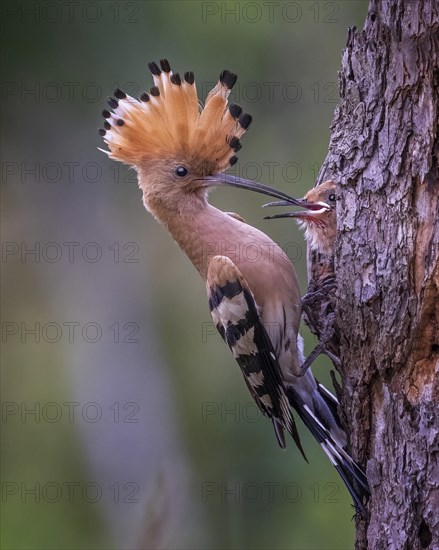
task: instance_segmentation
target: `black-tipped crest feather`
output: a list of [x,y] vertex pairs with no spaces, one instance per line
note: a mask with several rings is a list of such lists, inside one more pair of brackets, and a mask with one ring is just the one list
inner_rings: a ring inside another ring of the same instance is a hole
[[148,158],[156,158],[183,152],[186,158],[202,160],[206,167],[206,175],[221,173],[237,161],[235,154],[242,146],[239,139],[245,131],[251,117],[246,114],[242,115],[242,109],[237,105],[228,105],[228,96],[238,77],[228,69],[222,72],[218,83],[208,94],[203,108],[197,94],[193,71],[184,72],[184,80],[178,72],[172,73],[168,59],[161,59],[159,63],[151,62],[147,65],[153,76],[154,84],[149,91],[141,94],[138,101],[117,87],[114,93],[115,97],[109,97],[108,102],[114,113],[104,109],[103,116],[109,119],[110,128],[105,125],[106,134],[101,133],[109,147],[109,156],[133,166],[139,166]]

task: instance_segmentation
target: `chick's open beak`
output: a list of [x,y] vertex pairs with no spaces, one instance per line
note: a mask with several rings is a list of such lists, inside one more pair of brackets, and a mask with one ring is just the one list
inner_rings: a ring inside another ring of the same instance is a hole
[[263,219],[295,218],[302,219],[309,219],[324,213],[330,210],[330,206],[326,203],[322,201],[312,203],[303,198],[304,199],[298,199],[293,202],[285,200],[267,203],[263,205],[263,208],[275,206],[290,206],[293,204],[304,208],[307,210],[287,212],[264,217]]

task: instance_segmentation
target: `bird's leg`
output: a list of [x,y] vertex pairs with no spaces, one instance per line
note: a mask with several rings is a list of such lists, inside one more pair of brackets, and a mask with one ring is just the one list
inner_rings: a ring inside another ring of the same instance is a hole
[[324,298],[327,298],[331,291],[333,291],[336,287],[336,282],[335,277],[329,277],[321,284],[314,290],[310,285],[307,293],[303,296],[302,301],[303,305],[308,305],[310,302],[320,300]]
[[337,370],[340,370],[342,366],[342,363],[338,356],[337,356],[328,350],[327,349],[323,349],[322,351],[326,356],[330,358]]
[[327,345],[333,337],[333,328],[335,317],[335,313],[333,312],[328,316],[319,342],[311,353],[307,357],[301,367],[299,376],[303,376],[318,356],[323,353],[329,357],[335,366],[339,371],[342,365],[340,360],[337,356],[327,349]]
[[332,277],[325,281],[322,285],[315,289],[314,285],[310,285],[306,294],[302,298],[302,308],[304,316],[304,320],[314,334],[320,337],[322,320],[322,304],[332,302],[332,296],[335,289],[335,279]]
[[332,339],[334,335],[335,312],[331,312],[327,317],[325,322],[320,341],[320,343],[322,346],[322,352],[330,358],[334,365],[339,371],[342,366],[342,364],[338,356],[337,356],[328,349],[327,345]]
[[307,356],[304,362],[301,366],[300,369],[300,374],[297,376],[303,376],[307,371],[318,356],[322,353],[324,353],[323,345],[320,343],[315,346],[315,347],[313,351]]
[[306,323],[312,332],[316,335],[319,335],[317,330],[318,324],[316,316],[314,314],[314,310],[311,306],[309,302],[302,299],[302,314]]

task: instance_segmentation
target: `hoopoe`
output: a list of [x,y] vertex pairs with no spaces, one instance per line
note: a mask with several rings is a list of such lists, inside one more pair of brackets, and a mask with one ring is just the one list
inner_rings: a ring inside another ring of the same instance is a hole
[[[301,369],[304,373],[320,353],[326,353],[338,368],[342,367],[338,356],[338,342],[334,324],[335,323],[334,300],[336,289],[336,283],[334,265],[334,257],[336,234],[336,184],[330,179],[317,186],[311,189],[300,202],[304,209],[300,211],[292,211],[264,217],[266,219],[295,218],[305,233],[305,237],[310,254],[309,284],[307,292],[302,299],[303,317],[313,333],[319,337],[319,344],[306,359]],[[264,207],[297,205],[297,199],[293,202],[283,200],[265,204]]]
[[[108,103],[114,112],[103,110],[104,128],[99,130],[109,148],[106,152],[110,158],[126,163],[136,169],[145,207],[168,231],[193,264],[205,282],[211,316],[222,338],[228,345],[241,369],[246,385],[259,408],[272,422],[279,445],[285,449],[284,430],[288,431],[306,460],[290,407],[295,409],[340,474],[351,494],[357,509],[364,513],[362,497],[368,490],[364,473],[345,451],[346,438],[336,413],[338,402],[332,394],[316,381],[309,370],[303,378],[298,376],[303,359],[303,343],[298,333],[301,314],[300,290],[294,268],[286,255],[267,235],[243,221],[239,216],[223,212],[209,204],[207,197],[210,188],[227,185],[252,190],[295,203],[295,199],[268,186],[222,173],[237,162],[236,152],[241,148],[240,139],[253,120],[236,104],[228,104],[228,97],[237,77],[229,71],[222,72],[217,83],[207,96],[204,107],[199,104],[193,73],[173,73],[167,60],[161,60],[160,67],[155,63],[148,64],[154,80],[154,86],[137,100],[118,89]],[[258,247],[258,262],[252,255],[235,253],[250,245]]]
[[318,251],[321,256],[328,260],[328,265],[322,266],[326,268],[317,274],[318,279],[322,282],[328,276],[334,276],[333,267],[331,272],[329,265],[334,260],[334,251],[336,235],[336,185],[332,180],[328,180],[313,188],[305,195],[303,199],[295,199],[292,203],[289,199],[264,204],[263,207],[300,205],[306,209],[302,211],[293,211],[264,217],[267,219],[294,218],[298,221],[300,226],[305,232],[305,238],[310,249]]

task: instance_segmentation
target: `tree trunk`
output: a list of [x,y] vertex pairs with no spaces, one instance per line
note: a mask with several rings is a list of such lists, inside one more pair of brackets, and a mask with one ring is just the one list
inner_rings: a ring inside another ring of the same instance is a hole
[[[341,401],[349,430],[352,455],[366,465],[371,492],[368,520],[357,520],[357,549],[439,549],[438,382],[435,372],[439,365],[439,71],[439,4],[434,0],[371,0],[364,30],[350,29],[339,78],[341,100],[334,115],[329,151],[318,180],[332,179],[340,184],[337,212],[338,236],[335,259],[337,287],[335,295],[336,335],[332,343],[343,363]],[[312,279],[313,264],[309,268]]]

